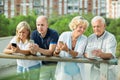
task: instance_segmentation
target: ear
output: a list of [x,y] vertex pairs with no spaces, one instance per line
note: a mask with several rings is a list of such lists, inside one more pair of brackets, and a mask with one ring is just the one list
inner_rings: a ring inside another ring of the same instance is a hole
[[48,24],[46,24],[47,29],[48,28]]
[[106,24],[104,24],[104,27],[106,27]]

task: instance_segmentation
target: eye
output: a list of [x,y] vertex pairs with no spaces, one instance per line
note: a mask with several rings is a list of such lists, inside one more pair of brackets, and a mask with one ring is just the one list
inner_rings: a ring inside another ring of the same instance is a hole
[[44,24],[41,24],[41,26],[44,26]]
[[37,26],[44,26],[44,24],[37,24]]

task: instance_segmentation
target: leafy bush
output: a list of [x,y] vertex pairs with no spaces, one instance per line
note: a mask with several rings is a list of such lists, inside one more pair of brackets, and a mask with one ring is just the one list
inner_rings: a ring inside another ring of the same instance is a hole
[[2,14],[0,14],[0,20],[1,18],[0,23],[0,37],[7,36],[8,36],[8,30],[9,20]]
[[16,27],[17,26],[19,22],[23,21],[27,21],[31,27],[32,31],[33,30],[37,27],[35,27],[35,23],[36,17],[28,15],[28,16],[19,15],[21,16],[17,16],[13,18],[9,19],[10,23],[8,27],[9,27],[9,34],[14,35],[15,35]]
[[[25,20],[23,21],[27,21],[30,25],[32,30],[36,29],[36,17],[38,17],[34,14],[33,14],[26,16],[21,15],[14,17],[10,19],[6,18],[3,14],[0,14],[0,37],[3,36],[9,36],[13,35],[11,36],[15,35],[15,31],[16,27],[19,22]],[[66,14],[68,15],[59,16],[53,15],[55,16],[49,17],[48,23],[49,21],[49,27],[56,30],[60,34],[65,31],[69,31],[70,30],[68,24],[69,26],[69,24],[73,17],[80,15],[78,14]],[[120,18],[116,19],[113,19],[105,18],[106,22],[106,29],[110,32],[114,34],[116,38],[118,43],[119,43],[120,39]],[[84,34],[88,36],[93,33],[93,31],[91,25],[91,20],[93,17],[93,15],[91,14],[83,14],[80,16],[82,16],[86,19],[88,20],[90,25],[89,26]],[[120,54],[120,53],[116,53],[119,54]]]
[[[54,29],[60,33],[58,34],[60,34],[65,31],[69,31],[70,29],[69,30],[69,25],[70,21],[74,18],[72,17],[78,16],[82,16],[89,21],[87,22],[91,22],[90,21],[93,16],[91,14],[87,15],[71,14],[68,14],[66,15],[53,18],[55,19],[51,18],[49,20],[50,25],[49,23],[50,27],[50,28]],[[92,32],[92,28],[90,27],[88,27],[87,31],[86,29],[85,35],[87,35],[87,36],[91,34]],[[91,24],[90,25],[91,27]]]
[[120,57],[120,41],[117,45],[116,54],[117,57]]

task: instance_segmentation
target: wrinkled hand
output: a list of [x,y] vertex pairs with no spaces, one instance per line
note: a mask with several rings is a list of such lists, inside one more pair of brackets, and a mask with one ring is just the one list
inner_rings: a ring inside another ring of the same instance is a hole
[[53,53],[54,56],[59,56],[60,50],[60,48],[56,47],[55,51]]
[[59,49],[65,44],[61,41],[59,41],[57,45],[57,49]]
[[93,50],[92,53],[94,56],[100,57],[100,56],[102,53],[103,52],[99,49],[95,50]]
[[66,43],[64,43],[61,41],[59,41],[57,46],[58,50],[59,48],[61,52],[62,49],[64,51],[68,51],[68,47],[67,47]]
[[68,50],[68,48],[65,42],[60,49],[67,52]]

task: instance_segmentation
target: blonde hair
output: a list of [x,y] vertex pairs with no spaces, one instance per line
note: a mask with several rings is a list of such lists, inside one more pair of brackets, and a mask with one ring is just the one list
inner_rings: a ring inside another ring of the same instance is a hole
[[19,43],[20,39],[18,37],[18,32],[20,29],[24,29],[24,28],[28,30],[29,32],[27,39],[28,41],[30,39],[30,35],[31,31],[30,25],[25,21],[20,22],[17,26],[16,31],[17,40]]
[[89,25],[88,21],[81,16],[77,16],[73,18],[69,24],[69,28],[72,30],[76,29],[78,26],[80,24],[84,26],[88,27]]

